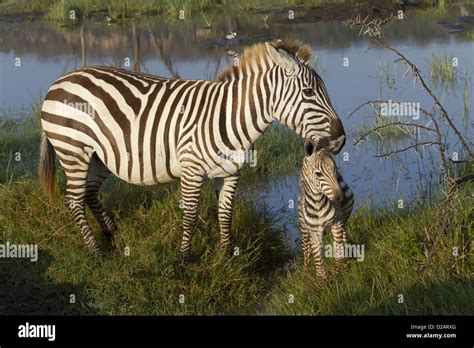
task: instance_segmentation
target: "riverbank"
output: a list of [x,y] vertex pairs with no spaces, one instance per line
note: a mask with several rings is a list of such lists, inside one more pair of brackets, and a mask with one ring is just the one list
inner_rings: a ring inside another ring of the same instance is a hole
[[415,8],[429,7],[434,3],[428,0],[412,1],[404,1],[384,0],[375,2],[364,0],[349,3],[323,0],[302,1],[298,0],[288,0],[284,2],[273,0],[237,1],[213,1],[209,0],[191,1],[187,0],[175,1],[157,1],[139,0],[117,1],[93,0],[41,0],[22,1],[8,0],[0,4],[0,20],[7,21],[17,21],[45,19],[55,21],[79,20],[85,18],[99,20],[117,21],[140,17],[163,15],[173,16],[183,19],[199,12],[216,13],[224,11],[263,13],[269,16],[269,22],[280,22],[293,21],[297,23],[345,19],[350,17],[357,13],[364,17],[367,16],[386,17],[396,13],[399,9],[405,11]]
[[[52,204],[46,201],[36,178],[0,184],[0,208],[1,244],[36,244],[39,250],[38,261],[33,263],[28,259],[0,259],[0,314],[17,314],[195,315],[252,314],[305,315],[369,314],[376,315],[453,315],[473,313],[474,282],[472,277],[473,199],[464,193],[458,201],[459,211],[438,243],[436,252],[425,270],[420,271],[439,227],[439,211],[435,204],[423,205],[383,211],[364,209],[357,211],[349,222],[348,233],[356,244],[364,246],[364,257],[359,261],[351,260],[346,273],[334,274],[333,259],[326,259],[331,279],[328,288],[320,287],[315,279],[315,271],[301,268],[301,252],[289,249],[284,240],[285,231],[274,229],[278,215],[256,209],[254,203],[239,198],[236,202],[232,232],[236,254],[230,258],[218,251],[218,234],[217,207],[212,182],[206,185],[202,196],[198,222],[194,235],[191,262],[186,268],[180,265],[178,251],[181,235],[179,191],[176,185],[142,188],[113,181],[109,183],[103,197],[106,207],[114,211],[122,240],[128,251],[121,249],[103,258],[89,255],[80,234],[60,197]],[[100,231],[97,223],[92,221],[94,231]]]

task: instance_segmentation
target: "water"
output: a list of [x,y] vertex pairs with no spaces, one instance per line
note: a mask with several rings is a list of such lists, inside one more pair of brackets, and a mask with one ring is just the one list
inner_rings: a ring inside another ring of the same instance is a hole
[[[178,77],[188,79],[212,79],[220,69],[232,63],[232,57],[227,54],[221,40],[230,29],[239,32],[240,44],[230,47],[240,53],[243,46],[267,38],[295,38],[309,44],[317,54],[317,69],[325,81],[333,103],[342,120],[349,138],[343,152],[337,159],[341,172],[355,193],[356,208],[369,203],[379,206],[393,204],[402,198],[406,205],[423,193],[437,173],[432,171],[432,162],[436,162],[435,154],[427,148],[421,148],[418,153],[410,152],[383,160],[373,156],[410,144],[413,138],[401,137],[376,141],[372,138],[367,142],[356,146],[352,143],[364,130],[370,128],[376,117],[369,106],[364,108],[349,118],[348,113],[361,103],[371,99],[389,99],[407,102],[419,102],[424,109],[432,110],[432,99],[412,79],[401,77],[407,68],[401,63],[393,64],[396,57],[385,51],[368,48],[371,42],[337,21],[302,24],[270,24],[266,29],[262,14],[220,16],[215,18],[211,29],[205,29],[203,19],[197,18],[195,22],[182,22],[165,23],[160,19],[146,19],[135,25],[108,26],[106,22],[85,22],[82,26],[66,27],[44,21],[0,23],[0,114],[17,115],[41,99],[52,82],[62,74],[85,64],[93,65],[100,64],[122,66],[127,62],[143,71],[167,77]],[[464,118],[463,92],[466,87],[469,102],[474,99],[471,79],[473,67],[474,45],[463,32],[452,33],[437,22],[455,19],[473,8],[452,6],[444,11],[420,10],[409,12],[405,20],[396,20],[386,26],[385,30],[392,46],[401,51],[420,68],[428,82],[430,64],[434,55],[441,57],[447,55],[457,58],[456,82],[453,87],[439,86],[432,88],[465,136],[472,141],[472,120]],[[240,188],[240,194],[258,194],[258,202],[284,214],[283,223],[290,233],[288,238],[293,242],[297,237],[296,216],[299,179],[297,171],[271,180],[261,179],[258,186],[244,183]],[[460,151],[459,144],[449,143],[449,152]],[[417,122],[424,125],[427,121],[422,117]],[[343,65],[344,59],[349,62],[348,66]]]

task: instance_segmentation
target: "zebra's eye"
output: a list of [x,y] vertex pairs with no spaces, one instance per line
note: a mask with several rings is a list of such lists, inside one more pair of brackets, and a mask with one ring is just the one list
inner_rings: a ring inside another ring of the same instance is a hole
[[310,97],[315,95],[315,93],[313,89],[311,88],[305,88],[304,90],[303,88],[303,93],[306,97]]

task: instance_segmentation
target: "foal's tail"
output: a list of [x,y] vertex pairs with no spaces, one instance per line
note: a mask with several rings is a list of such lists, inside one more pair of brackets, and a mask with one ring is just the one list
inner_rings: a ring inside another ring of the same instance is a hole
[[55,195],[55,152],[51,144],[44,131],[42,129],[40,149],[39,170],[39,175],[43,184],[45,192],[50,200],[53,200]]

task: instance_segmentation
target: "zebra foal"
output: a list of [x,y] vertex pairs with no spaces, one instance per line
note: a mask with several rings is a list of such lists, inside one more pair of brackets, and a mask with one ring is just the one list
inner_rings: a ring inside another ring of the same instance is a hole
[[310,140],[306,140],[304,145],[305,153],[301,173],[298,211],[300,224],[302,246],[305,268],[309,263],[312,254],[318,278],[324,282],[329,278],[324,264],[324,247],[323,242],[324,232],[328,229],[332,233],[336,248],[335,252],[336,268],[343,267],[345,259],[344,245],[349,242],[345,227],[353,209],[354,197],[352,192],[339,173],[331,153],[327,148],[322,148],[323,143],[317,144]]

